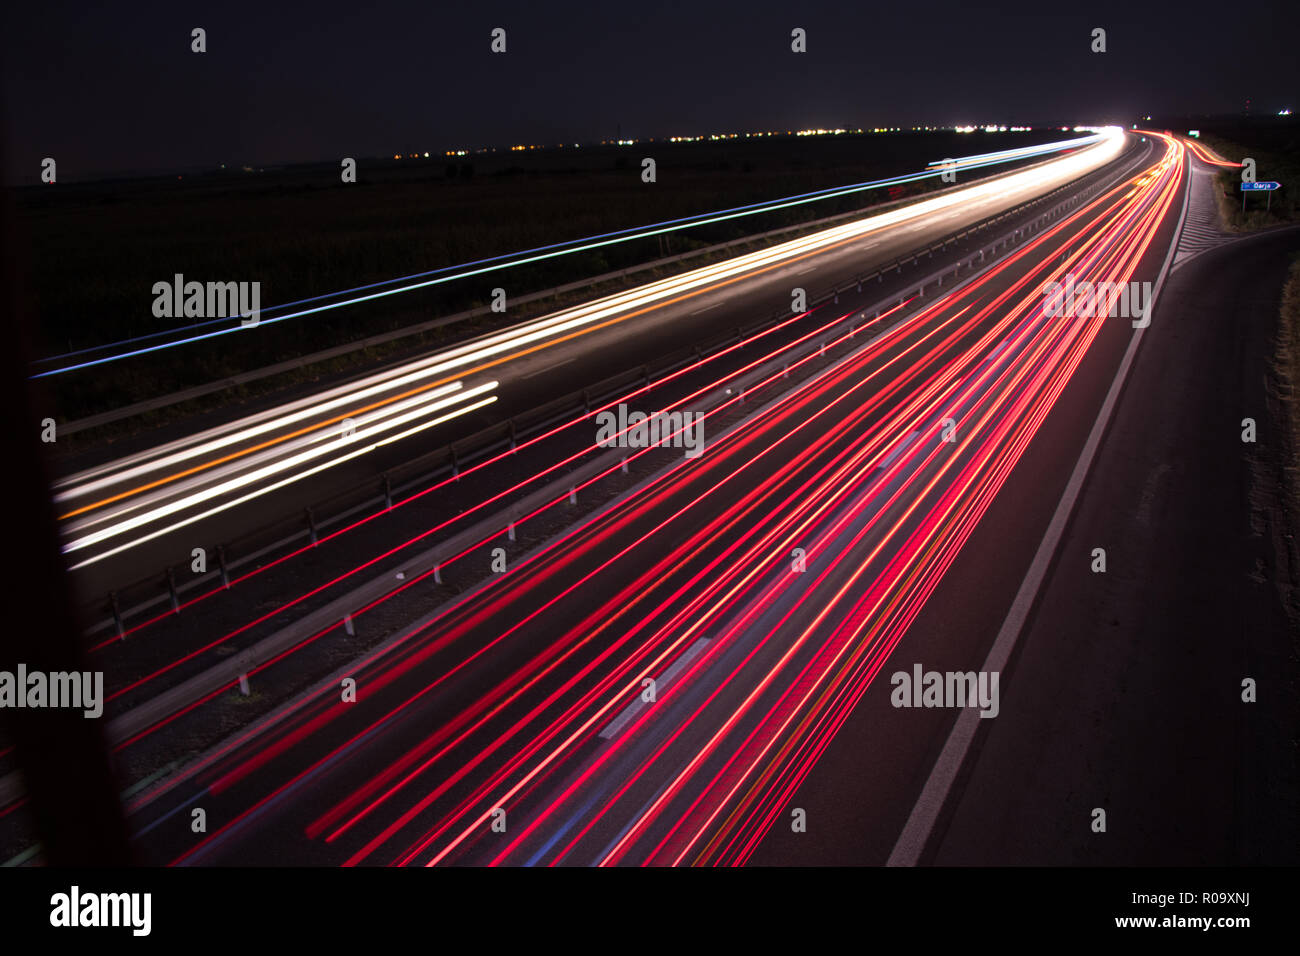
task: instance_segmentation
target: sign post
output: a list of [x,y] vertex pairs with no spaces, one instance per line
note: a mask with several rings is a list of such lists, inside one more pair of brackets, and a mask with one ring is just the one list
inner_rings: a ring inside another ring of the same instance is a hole
[[1266,212],[1271,208],[1271,192],[1280,188],[1281,183],[1274,181],[1265,181],[1263,182],[1242,182],[1241,188],[1243,195],[1243,213],[1244,215],[1246,200],[1246,193],[1254,191],[1266,191],[1268,194],[1268,201],[1266,205]]

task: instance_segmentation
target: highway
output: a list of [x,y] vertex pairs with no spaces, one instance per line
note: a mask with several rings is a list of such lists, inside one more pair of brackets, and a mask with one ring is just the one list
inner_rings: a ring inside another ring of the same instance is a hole
[[[397,496],[393,504],[188,596],[179,614],[166,607],[92,640],[91,655],[108,674],[107,736],[125,781],[124,802],[140,861],[176,865],[683,865],[1080,863],[1294,861],[1294,816],[1282,795],[1295,776],[1283,694],[1241,711],[1240,677],[1294,686],[1291,542],[1283,503],[1286,458],[1275,440],[1242,452],[1239,419],[1251,413],[1267,436],[1284,427],[1268,392],[1268,329],[1296,231],[1239,239],[1215,232],[1209,169],[1229,164],[1185,139],[1139,131],[986,182],[527,323],[79,474],[59,487],[69,559],[95,567],[144,566],[219,522],[260,521],[321,488],[371,477],[373,462],[599,377],[600,373],[788,306],[791,286],[843,291],[640,383],[474,464]],[[852,289],[854,276],[1045,193],[1046,204],[891,287]],[[598,412],[617,408],[699,415],[704,453],[599,438]],[[955,703],[895,689],[919,673],[969,674],[980,695]],[[0,837],[12,855],[22,791],[0,749]],[[1067,283],[1101,292],[1056,311],[1050,290]],[[1100,841],[1088,821],[1099,806],[1111,815],[1116,838]],[[1209,818],[1216,828],[1192,850],[1184,835]]]
[[1099,143],[989,180],[551,315],[384,370],[62,478],[55,490],[69,563],[86,593],[104,594],[184,558],[193,547],[227,540],[339,490],[372,481],[393,464],[552,396],[561,382],[569,390],[599,378],[598,369],[634,367],[638,356],[670,352],[759,316],[790,308],[794,287],[812,292],[847,282],[898,257],[1105,166],[1118,155],[1123,139],[1112,133]]
[[[397,635],[294,691],[178,770],[134,791],[128,803],[142,856],[160,862],[395,864],[738,864],[777,858],[827,860],[853,849],[857,863],[888,860],[955,719],[952,710],[891,707],[890,674],[900,669],[980,670],[1135,334],[1128,316],[1045,314],[1044,287],[1054,281],[1160,282],[1187,196],[1189,155],[1179,140],[1151,135],[1120,163],[1121,139],[1035,169],[1020,198],[1055,184],[1108,165],[1109,179],[947,288],[873,315],[852,295],[796,318],[734,353],[731,368],[704,362],[637,408],[703,408],[707,451],[696,460],[675,449],[619,450],[599,475],[619,483],[565,519],[565,495],[537,510],[542,528],[499,575],[470,577],[455,595],[431,607],[412,601]],[[472,344],[365,387],[385,411],[356,428],[371,443],[490,399],[533,376],[558,373],[577,344],[595,350],[615,326],[567,337],[665,301],[706,314],[787,294],[807,255],[820,286],[859,269],[876,229],[953,231],[1007,201],[988,194],[973,207],[925,209],[922,222],[880,223],[713,272],[656,285],[647,299],[594,305],[522,335]],[[351,388],[246,425],[275,443],[254,451],[236,432],[207,435],[198,443],[79,478],[87,501],[216,454],[248,454],[85,513],[144,517],[151,507],[175,506],[178,520],[209,482],[245,479],[270,466],[307,467],[342,409],[361,416]],[[593,423],[583,415],[514,462],[538,484],[593,439]],[[117,740],[122,760],[226,704],[215,696]],[[253,679],[278,688],[302,662],[297,645]],[[147,707],[150,676],[117,682],[123,701]],[[282,608],[236,625],[249,637],[283,625]],[[463,551],[482,560],[508,529],[502,523]],[[499,509],[490,481],[457,493]],[[198,835],[188,826],[192,808],[203,807],[210,827]],[[658,307],[637,319],[671,325],[671,310]],[[424,389],[405,421],[402,390]],[[318,432],[292,436],[296,422],[311,422]],[[1006,725],[1006,709],[985,724]]]

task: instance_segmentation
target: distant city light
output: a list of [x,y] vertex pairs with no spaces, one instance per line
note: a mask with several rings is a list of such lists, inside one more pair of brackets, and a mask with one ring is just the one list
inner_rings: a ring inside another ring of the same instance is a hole
[[[904,127],[843,128],[818,128],[796,130],[704,133],[692,135],[674,135],[658,140],[673,143],[716,142],[744,138],[756,138],[776,136],[800,137],[874,134],[902,132]],[[1032,126],[1010,126],[995,124],[982,125],[934,126],[929,125],[909,127],[912,132],[936,132],[950,129],[960,133],[970,133],[981,129],[987,132],[1028,132],[1033,130]],[[597,144],[603,146],[628,146],[658,141],[653,137],[639,139],[632,138],[600,139]],[[544,144],[516,144],[505,148],[512,152],[522,152],[549,148]],[[445,150],[444,156],[466,156],[472,151],[467,149]],[[471,150],[476,153],[497,152],[495,148],[484,148]],[[571,144],[559,143],[553,148],[565,148]],[[1075,127],[1076,131],[1089,130],[1091,127]],[[574,141],[571,148],[580,148],[581,144]],[[395,154],[394,159],[401,159],[403,154]],[[1063,126],[1061,131],[1069,131],[1071,127]],[[410,154],[414,158],[419,154]]]

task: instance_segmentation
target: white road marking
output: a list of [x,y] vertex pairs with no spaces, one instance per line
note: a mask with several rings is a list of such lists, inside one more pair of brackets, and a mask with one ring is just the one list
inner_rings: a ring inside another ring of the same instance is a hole
[[[1077,500],[1134,359],[1141,336],[1147,327],[1136,328],[1044,537],[983,666],[985,672],[1003,671],[1017,642]],[[916,866],[919,861],[981,723],[979,712],[972,708],[963,708],[887,861],[887,866]],[[1179,244],[1188,209],[1189,188],[1185,190],[1183,208],[1176,231],[1151,296],[1148,314],[1152,314]]]
[[880,462],[877,466],[877,470],[888,468],[908,446],[909,446],[919,433],[916,429],[906,435],[903,439],[894,446]]
[[[701,638],[692,644],[655,682],[656,698],[666,689],[685,666],[698,655],[709,642],[708,638]],[[611,739],[618,735],[624,727],[647,705],[639,693],[635,700],[631,703],[598,734],[601,739]]]
[[726,300],[724,300],[690,313],[692,315],[698,315],[726,304]]

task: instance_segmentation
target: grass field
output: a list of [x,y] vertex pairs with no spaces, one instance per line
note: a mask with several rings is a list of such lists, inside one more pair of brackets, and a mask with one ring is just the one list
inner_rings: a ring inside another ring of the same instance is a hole
[[1300,182],[1300,124],[1289,119],[1266,117],[1256,121],[1241,120],[1233,123],[1222,122],[1201,131],[1200,139],[1226,159],[1238,162],[1247,157],[1255,159],[1257,181],[1279,181],[1283,186],[1270,195],[1260,192],[1247,196],[1243,212],[1240,169],[1221,169],[1216,176],[1220,210],[1230,231],[1244,232],[1267,228],[1300,219],[1300,208],[1296,196]]

